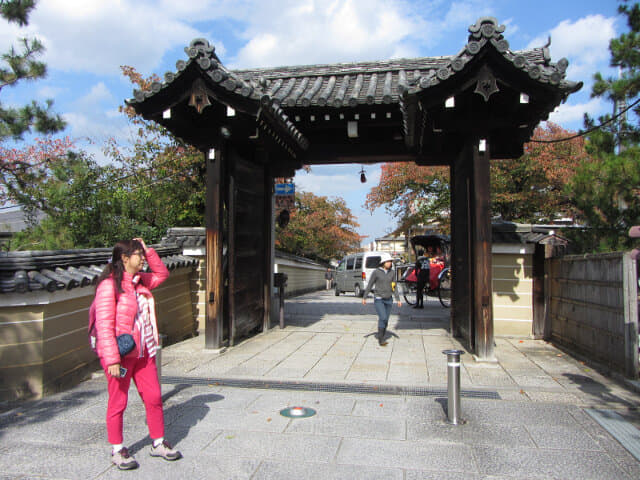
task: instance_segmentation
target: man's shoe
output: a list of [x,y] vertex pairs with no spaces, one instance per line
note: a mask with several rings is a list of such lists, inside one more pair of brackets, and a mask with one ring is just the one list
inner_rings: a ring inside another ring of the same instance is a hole
[[139,467],[138,463],[132,455],[130,455],[126,447],[123,447],[120,451],[116,453],[112,453],[112,463],[117,466],[121,470],[130,470],[135,469]]
[[150,455],[154,457],[161,457],[168,461],[174,461],[180,459],[182,456],[180,452],[172,447],[166,440],[162,440],[164,441],[157,447],[151,446]]

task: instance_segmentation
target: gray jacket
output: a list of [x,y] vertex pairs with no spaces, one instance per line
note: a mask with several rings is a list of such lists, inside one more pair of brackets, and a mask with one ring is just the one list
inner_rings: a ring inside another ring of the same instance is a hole
[[364,293],[363,298],[366,298],[373,288],[375,297],[380,297],[384,299],[390,299],[393,295],[396,301],[400,301],[397,289],[392,289],[392,282],[395,282],[395,271],[392,269],[386,271],[381,267],[374,270],[370,278]]

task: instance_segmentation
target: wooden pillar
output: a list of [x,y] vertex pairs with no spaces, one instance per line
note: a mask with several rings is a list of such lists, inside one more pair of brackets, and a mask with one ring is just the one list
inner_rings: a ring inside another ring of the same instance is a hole
[[270,327],[271,317],[271,309],[273,286],[273,269],[275,235],[274,214],[274,186],[273,177],[269,167],[269,154],[265,151],[261,150],[256,152],[258,157],[264,166],[264,192],[263,196],[264,222],[262,233],[264,237],[263,249],[263,304],[264,308],[263,317],[263,331],[267,331]]
[[474,351],[478,360],[494,361],[494,340],[492,298],[492,242],[490,200],[490,164],[489,145],[487,140],[484,151],[479,151],[479,138],[471,138],[473,167],[472,188],[473,193],[472,212],[473,216],[472,227],[473,257],[473,305],[475,337]]
[[451,262],[453,271],[452,290],[451,325],[450,331],[453,336],[461,337],[468,342],[470,348],[474,349],[473,316],[471,307],[473,303],[471,248],[471,228],[470,191],[472,167],[471,158],[471,151],[470,147],[463,150],[454,160],[450,168],[451,202],[451,219],[452,245]]
[[548,245],[540,244],[536,244],[533,257],[532,274],[533,310],[533,320],[532,333],[534,339],[544,339],[546,327],[545,322],[547,317],[546,313],[545,276],[545,265],[546,253]]
[[215,158],[209,158],[210,154],[206,156],[206,196],[205,213],[206,235],[206,307],[205,330],[205,349],[221,349],[222,337],[223,305],[223,265],[221,208],[222,204],[221,199],[222,190],[221,186],[224,151],[222,148],[215,148]]
[[[237,192],[235,172],[230,172],[228,177],[227,224],[227,271],[228,279],[226,303],[227,307],[226,317],[229,330],[229,345],[234,347],[236,336],[235,307],[236,275],[236,214]],[[229,165],[229,171],[233,167]]]
[[264,292],[264,314],[263,331],[270,329],[271,315],[271,306],[273,286],[273,269],[274,251],[273,247],[274,243],[273,232],[274,212],[273,205],[274,201],[273,192],[273,178],[268,171],[265,172],[264,201],[265,216],[264,233],[265,242],[264,245],[264,274],[265,276],[263,284]]

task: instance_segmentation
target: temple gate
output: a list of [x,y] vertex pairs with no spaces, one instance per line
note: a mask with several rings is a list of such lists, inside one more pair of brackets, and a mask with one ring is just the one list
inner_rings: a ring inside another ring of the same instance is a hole
[[468,41],[456,56],[229,71],[206,40],[197,38],[185,50],[190,59],[177,61],[177,71],[165,74],[164,82],[155,82],[149,91],[136,91],[129,103],[145,118],[160,123],[177,136],[203,151],[207,162],[207,317],[205,331],[207,348],[217,348],[268,326],[272,285],[273,178],[293,176],[301,165],[413,161],[420,165],[449,165],[452,197],[451,207],[454,278],[450,332],[466,339],[479,360],[493,360],[494,352],[491,276],[491,242],[489,168],[491,159],[518,158],[538,123],[583,84],[565,80],[566,58],[552,64],[547,47],[512,52],[503,35],[505,28],[492,17],[483,17],[470,27]]

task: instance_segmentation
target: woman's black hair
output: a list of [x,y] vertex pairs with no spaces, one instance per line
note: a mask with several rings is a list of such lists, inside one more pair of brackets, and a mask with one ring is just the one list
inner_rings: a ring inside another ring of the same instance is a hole
[[123,290],[121,284],[122,278],[125,270],[121,255],[131,256],[137,251],[143,251],[143,246],[138,240],[124,240],[117,242],[113,249],[111,260],[104,269],[98,278],[97,285],[112,275],[118,292],[122,294]]

